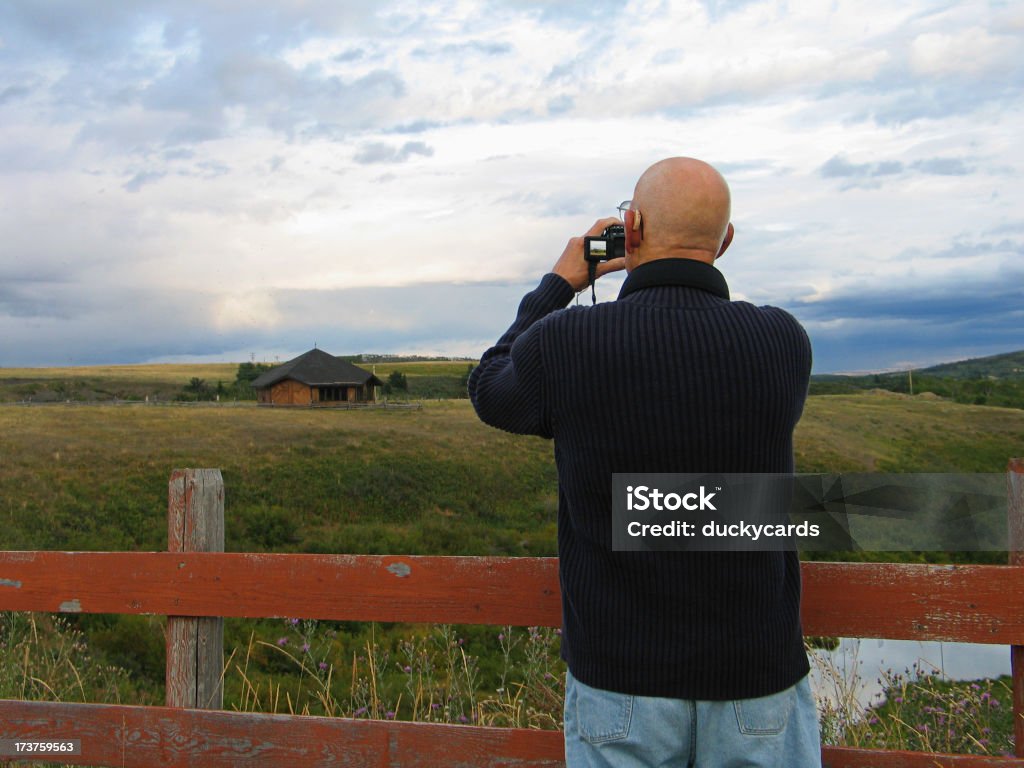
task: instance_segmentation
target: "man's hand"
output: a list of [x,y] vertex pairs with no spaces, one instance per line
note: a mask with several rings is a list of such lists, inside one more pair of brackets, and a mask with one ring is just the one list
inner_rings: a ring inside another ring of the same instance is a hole
[[[589,284],[588,263],[584,257],[584,236],[571,238],[562,254],[551,271],[566,280],[572,287],[575,292],[581,291]],[[610,272],[622,270],[625,266],[625,260],[621,257],[597,264],[596,275],[599,277]],[[609,226],[622,223],[618,218],[611,217],[599,220],[584,234],[591,237],[598,236]]]

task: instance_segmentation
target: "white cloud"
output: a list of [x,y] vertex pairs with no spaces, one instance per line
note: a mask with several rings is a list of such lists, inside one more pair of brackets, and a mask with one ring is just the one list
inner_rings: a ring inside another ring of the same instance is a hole
[[235,331],[251,329],[272,329],[281,325],[284,318],[271,295],[258,291],[241,293],[231,293],[221,296],[216,302],[211,320],[214,327],[221,331]]
[[1001,74],[1020,57],[1020,39],[1009,35],[995,34],[977,26],[951,32],[926,32],[915,37],[911,45],[911,66],[916,73],[923,75],[943,75],[974,76],[987,73]]
[[[427,338],[417,333],[432,309],[400,292],[424,285],[529,285],[551,265],[567,241],[628,196],[645,165],[671,153],[701,156],[722,167],[733,188],[738,239],[722,265],[736,293],[760,302],[827,301],[893,281],[926,286],[953,284],[965,270],[993,279],[993,252],[957,253],[956,245],[994,241],[989,231],[1021,229],[1023,64],[1017,59],[1024,32],[1021,13],[958,0],[943,4],[796,0],[595,4],[445,0],[426,3],[252,2],[243,13],[229,6],[153,0],[132,7],[12,2],[0,7],[0,235],[1,325],[0,364],[60,346],[60,328],[79,350],[84,327],[93,323],[96,357],[140,354],[148,342],[111,339],[117,327],[149,330],[151,357],[188,354],[174,339],[205,334],[227,352],[259,343],[278,349],[313,332],[294,319],[295,295],[321,306],[324,292],[366,290],[366,323],[337,343],[371,350],[360,339],[406,350],[498,334],[514,310],[515,296],[478,323],[468,303],[464,329],[453,314]],[[158,305],[110,297],[164,295]],[[22,317],[53,316],[45,333]],[[149,319],[157,305],[166,314],[164,329]],[[614,296],[614,280],[599,295]]]

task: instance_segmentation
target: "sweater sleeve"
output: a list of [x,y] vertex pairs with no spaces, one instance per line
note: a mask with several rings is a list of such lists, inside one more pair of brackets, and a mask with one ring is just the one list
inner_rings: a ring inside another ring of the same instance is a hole
[[545,402],[540,320],[552,312],[565,307],[573,296],[572,287],[562,278],[550,272],[541,281],[540,285],[522,299],[515,321],[495,345],[486,351],[471,375],[468,384],[469,396],[479,417],[489,425],[515,433],[537,435],[548,438],[553,436],[552,425]]

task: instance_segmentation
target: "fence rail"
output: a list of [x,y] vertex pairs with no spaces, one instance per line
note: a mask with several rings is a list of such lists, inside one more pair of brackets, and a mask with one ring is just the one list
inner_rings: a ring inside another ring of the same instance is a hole
[[[169,507],[169,552],[0,552],[0,610],[168,615],[168,708],[0,700],[0,739],[79,738],[83,754],[74,758],[75,765],[183,768],[187,766],[513,766],[537,768],[564,764],[560,732],[225,712],[201,708],[220,675],[224,651],[216,647],[217,629],[171,631],[171,624],[234,617],[303,617],[334,620],[557,626],[561,618],[556,558],[527,558],[259,554],[188,551],[199,547],[217,549],[216,525],[210,527],[205,512],[223,513],[223,490],[218,470],[186,470],[172,474]],[[1006,644],[1012,647],[1017,758],[964,756],[825,747],[822,757],[827,768],[978,768],[1024,765],[1024,518],[1024,460],[1013,459],[1007,474],[1012,551],[1008,566],[853,563],[803,563],[803,621],[806,634]]]
[[[262,618],[302,617],[335,620],[535,626],[559,626],[561,618],[556,558],[530,558],[139,552],[0,552],[0,606],[2,610]],[[1024,566],[845,563],[803,563],[803,623],[806,634],[1024,645],[1024,598],[1024,571]]]

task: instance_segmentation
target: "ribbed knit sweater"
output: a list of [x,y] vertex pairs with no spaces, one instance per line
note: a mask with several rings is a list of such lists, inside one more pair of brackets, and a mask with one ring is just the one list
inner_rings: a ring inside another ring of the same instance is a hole
[[614,552],[611,547],[612,473],[784,473],[794,471],[792,434],[803,408],[811,365],[810,341],[799,323],[783,309],[730,300],[726,282],[716,267],[692,260],[665,259],[638,266],[629,274],[616,301],[564,309],[575,293],[565,279],[550,273],[522,301],[514,324],[482,358],[469,380],[470,397],[482,421],[504,430],[553,438],[559,482],[558,547],[563,618],[562,655],[575,678],[593,687],[639,695],[718,700],[765,696],[791,686],[808,672],[799,616],[800,576],[797,554],[789,552]]

